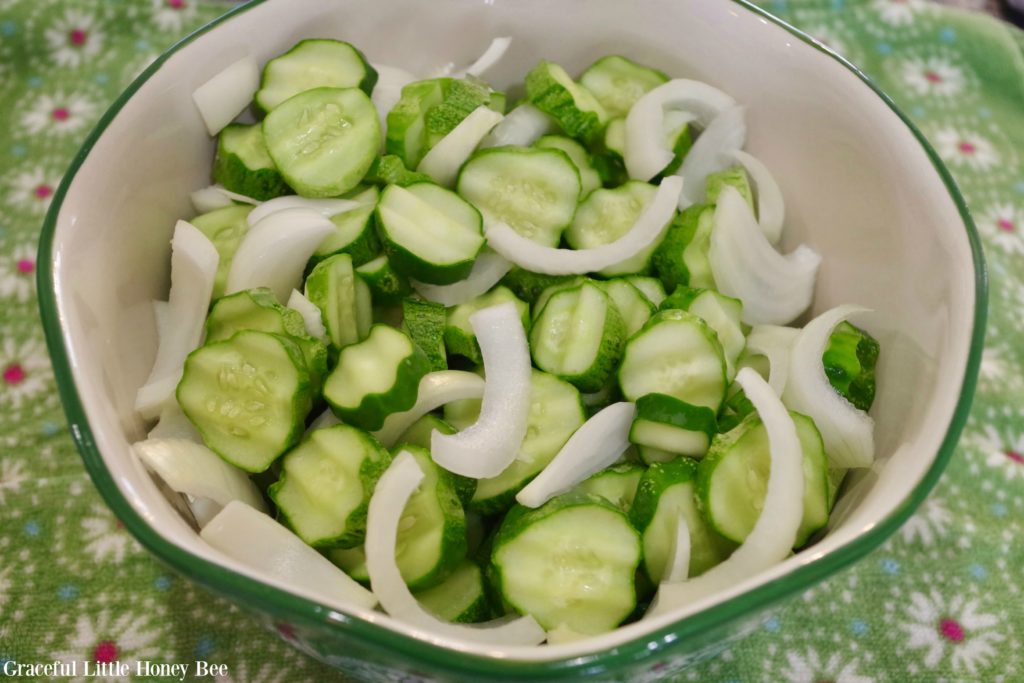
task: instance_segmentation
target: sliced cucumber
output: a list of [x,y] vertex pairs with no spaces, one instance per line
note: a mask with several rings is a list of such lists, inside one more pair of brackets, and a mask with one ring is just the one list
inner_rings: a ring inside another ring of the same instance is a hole
[[369,287],[355,272],[350,254],[340,253],[325,259],[316,265],[306,279],[305,296],[319,308],[332,346],[339,349],[364,339],[368,333],[372,318],[372,303]]
[[491,92],[487,86],[465,80],[450,78],[437,78],[412,83],[403,87],[400,99],[387,115],[386,153],[399,156],[407,168],[416,169],[427,152],[477,107],[490,104]]
[[611,280],[595,282],[612,300],[623,319],[626,338],[630,337],[644,325],[656,311],[655,306],[635,287],[625,279],[617,278]]
[[670,80],[663,72],[640,65],[633,61],[619,55],[610,55],[601,58],[591,65],[580,77],[580,82],[601,104],[610,117],[624,117],[639,98],[649,91]]
[[697,465],[687,458],[678,458],[669,462],[651,464],[642,477],[630,513],[632,524],[642,533],[644,553],[644,570],[655,586],[661,581],[673,546],[678,523],[683,520],[688,525],[690,538],[690,554],[689,577],[698,576],[728,557],[736,546],[715,532],[702,517],[695,496],[695,480],[697,476]]
[[478,623],[492,618],[494,614],[484,589],[484,578],[480,567],[472,560],[464,560],[443,582],[431,588],[418,592],[415,597],[426,609],[439,619],[456,623]]
[[530,337],[531,350],[537,367],[568,381],[584,392],[596,392],[608,383],[618,363],[625,338],[625,328],[621,316],[609,297],[597,285],[587,282],[573,288],[557,292],[548,300],[534,324]]
[[711,439],[716,432],[716,412],[707,407],[692,405],[666,394],[653,393],[642,396],[636,400],[637,414],[631,428],[629,437],[631,442],[643,447],[696,458],[703,457],[707,452]]
[[325,556],[336,566],[341,569],[353,579],[368,586],[370,580],[366,564],[366,555],[363,545],[352,548],[331,548],[324,551]]
[[733,166],[708,175],[705,184],[706,203],[713,204],[717,203],[719,195],[724,187],[731,186],[738,190],[740,194],[750,207],[752,211],[756,211],[753,194],[747,173],[742,166]]
[[376,210],[381,237],[386,251],[395,267],[401,272],[417,280],[433,284],[450,284],[467,277],[484,243],[481,215],[473,206],[453,192],[431,183],[416,183],[405,188],[394,185],[385,188]]
[[253,207],[249,205],[234,205],[218,209],[193,218],[190,223],[199,230],[214,244],[219,256],[219,260],[211,298],[216,299],[224,295],[228,276],[235,253],[249,228],[247,218]]
[[494,541],[493,560],[496,584],[503,598],[520,613],[532,615],[547,631],[564,626],[582,634],[598,634],[613,629],[632,613],[636,605],[634,577],[642,556],[641,540],[623,512],[600,497],[584,494],[564,494],[535,509],[515,506],[504,519]]
[[458,193],[479,209],[487,223],[504,222],[521,235],[546,246],[557,246],[564,230],[572,222],[581,189],[581,183],[578,169],[563,151],[551,149],[499,147],[478,151],[463,167],[457,183]]
[[626,399],[635,401],[646,394],[655,393],[667,394],[695,406],[706,406],[716,413],[724,398],[727,385],[724,353],[714,331],[700,318],[684,311],[673,309],[659,312],[637,333],[626,342],[619,371],[619,384]]
[[335,232],[322,242],[314,254],[313,260],[317,262],[328,256],[338,253],[348,253],[352,258],[353,265],[360,266],[372,260],[381,250],[374,226],[374,210],[378,201],[379,191],[374,187],[370,187],[351,197],[353,201],[359,202],[361,206],[330,217],[335,226]]
[[534,147],[556,149],[563,151],[570,159],[576,167],[580,175],[581,189],[580,199],[582,199],[601,186],[602,182],[598,173],[591,163],[590,156],[585,148],[578,142],[569,137],[557,135],[547,135],[542,137],[534,143]]
[[560,65],[543,60],[527,74],[525,81],[528,100],[536,107],[551,116],[569,136],[588,142],[595,140],[600,135],[608,119],[608,114],[594,96],[585,88],[575,82]]
[[534,273],[521,268],[515,267],[501,279],[501,284],[509,288],[519,299],[532,305],[546,288],[556,285],[573,282],[576,278],[570,275],[558,276]]
[[[710,524],[722,535],[736,542],[743,542],[759,518],[766,494],[771,460],[767,432],[758,416],[752,413],[732,430],[715,438],[707,455],[699,465],[698,490],[702,507]],[[794,547],[801,547],[811,535],[827,523],[831,500],[828,462],[820,434],[810,418],[791,411],[802,449],[805,486],[804,497],[804,514]]]
[[[629,181],[625,185],[612,189],[596,189],[579,205],[572,223],[565,233],[566,240],[574,249],[586,249],[598,247],[613,242],[629,232],[644,209],[657,192],[657,188],[645,182]],[[657,242],[629,259],[599,272],[606,276],[647,272],[652,255],[657,247]]]
[[383,254],[356,268],[356,273],[370,288],[372,301],[376,304],[386,306],[392,306],[399,303],[411,292],[411,288],[406,277],[395,270],[392,266],[388,257]]
[[445,347],[446,310],[443,305],[419,299],[405,298],[402,303],[403,317],[403,328],[412,340],[425,354],[429,361],[432,371],[444,370],[448,368]]
[[831,335],[823,356],[823,363],[826,375],[834,389],[859,409],[865,411],[869,410],[874,401],[875,389],[875,370],[880,348],[879,343],[867,332],[847,322],[842,322],[835,329]]
[[379,478],[391,462],[391,455],[369,434],[348,425],[336,425],[311,432],[306,439],[284,457],[279,480],[269,488],[268,494],[277,506],[280,516],[304,542],[315,547],[337,547],[350,548],[360,545],[365,537],[368,503]]
[[313,397],[308,369],[300,347],[288,337],[264,332],[243,330],[226,340],[205,345],[192,352],[186,360],[182,378],[177,388],[177,400],[185,414],[201,434],[206,445],[228,462],[248,472],[263,472],[278,457],[298,441],[304,430],[306,417],[311,410]]
[[577,485],[574,490],[583,493],[597,495],[611,503],[624,512],[628,514],[636,494],[638,486],[645,469],[641,466],[629,463],[623,463],[608,468],[594,475]]
[[547,303],[554,294],[577,287],[585,283],[589,283],[599,287],[602,287],[597,281],[587,277],[578,275],[569,277],[566,281],[558,281],[541,291],[537,297],[532,307],[532,317],[535,321],[540,315]]
[[356,88],[317,88],[305,91],[286,100],[271,111],[263,121],[263,133],[270,156],[286,181],[298,194],[308,197],[334,197],[355,188],[366,174],[378,152],[381,142],[380,122],[371,100],[363,91]]
[[660,280],[654,277],[638,276],[625,276],[625,280],[635,287],[656,307],[660,306],[666,297],[666,292],[664,286]]
[[[710,264],[707,260],[707,251],[710,245],[710,231],[713,224],[713,208],[707,205],[699,204],[688,207],[675,218],[652,257],[652,264],[666,291],[672,291],[680,285],[689,285],[693,287],[705,287],[710,276]],[[691,275],[691,265],[696,270]],[[703,253],[704,259],[698,258]]]
[[364,178],[365,182],[384,186],[393,184],[405,187],[412,184],[423,182],[432,182],[431,178],[426,174],[415,171],[409,170],[399,156],[392,154],[387,154],[376,158]]
[[517,298],[507,287],[499,286],[486,293],[470,301],[447,310],[446,326],[444,332],[444,343],[449,355],[460,355],[478,365],[484,361],[474,332],[470,323],[470,317],[480,310],[503,303],[513,303],[519,312],[525,330],[530,331],[529,305]]
[[260,125],[230,124],[221,131],[218,137],[218,145],[212,173],[213,180],[233,192],[262,201],[286,194],[289,188],[277,169],[267,150]]
[[431,369],[429,361],[423,352],[400,330],[384,325],[374,325],[365,340],[342,349],[336,366],[325,382],[324,397],[338,416],[344,421],[369,431],[379,430],[388,414],[410,409],[415,403],[420,379]]
[[625,117],[620,117],[611,119],[606,128],[603,141],[604,149],[612,154],[620,160],[624,157],[625,151]]
[[361,52],[349,43],[328,39],[307,39],[299,42],[287,52],[268,62],[264,68],[260,90],[255,94],[255,101],[258,107],[265,112],[269,112],[286,100],[302,92],[321,87],[342,88],[358,88],[368,95],[372,92],[377,79],[377,73],[370,65]]
[[716,291],[680,286],[663,301],[660,308],[664,310],[672,308],[689,311],[704,320],[715,332],[722,345],[727,367],[727,378],[730,382],[737,372],[737,362],[746,345],[746,340],[741,319],[742,313],[742,302],[738,299],[726,296]]

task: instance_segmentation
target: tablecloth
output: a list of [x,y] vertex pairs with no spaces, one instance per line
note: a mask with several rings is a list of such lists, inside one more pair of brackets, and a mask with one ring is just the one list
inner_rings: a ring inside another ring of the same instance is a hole
[[[764,6],[856,62],[887,91],[926,133],[959,182],[983,237],[991,276],[990,324],[977,397],[964,437],[944,477],[920,510],[885,545],[856,565],[779,607],[759,632],[683,676],[683,680],[738,682],[785,681],[864,683],[871,681],[1024,681],[1024,342],[1024,35],[992,19],[910,0],[770,0]],[[7,661],[32,663],[57,660],[187,662],[198,658],[227,666],[216,680],[255,683],[344,680],[267,634],[229,604],[194,587],[148,556],[106,508],[84,471],[64,422],[38,318],[35,292],[36,242],[44,212],[68,162],[98,117],[136,74],[174,40],[225,10],[225,5],[185,0],[0,0],[0,672]]]

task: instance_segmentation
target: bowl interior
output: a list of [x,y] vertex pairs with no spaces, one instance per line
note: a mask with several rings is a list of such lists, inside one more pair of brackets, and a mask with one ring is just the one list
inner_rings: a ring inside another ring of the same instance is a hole
[[[167,295],[170,235],[176,218],[192,216],[188,193],[208,184],[213,146],[192,103],[191,92],[227,64],[250,52],[262,63],[304,37],[336,37],[354,42],[372,60],[425,74],[438,64],[471,62],[496,35],[513,36],[510,52],[487,76],[498,89],[515,85],[542,55],[577,73],[602,54],[621,53],[677,76],[703,79],[727,91],[747,107],[749,149],[775,173],[787,201],[786,249],[805,241],[824,255],[812,313],[849,301],[874,309],[860,320],[882,343],[875,408],[878,462],[847,485],[827,535],[818,544],[726,592],[675,613],[579,643],[531,650],[453,643],[423,632],[414,635],[460,649],[522,660],[550,660],[605,650],[781,577],[859,540],[902,507],[932,465],[957,406],[971,345],[976,287],[968,230],[941,176],[912,132],[874,91],[838,60],[742,5],[726,0],[650,0],[638,4],[603,0],[409,0],[371,1],[269,0],[241,12],[176,51],[126,100],[76,170],[56,215],[53,238],[52,288],[73,382],[89,423],[74,426],[81,440],[94,441],[121,494],[155,534],[191,554],[254,576],[204,544],[174,511],[130,453],[129,444],[145,435],[146,425],[133,413],[133,401],[154,357],[155,328],[150,301]],[[360,615],[395,631],[414,632],[379,613]],[[299,595],[310,595],[300,586],[280,586]]]

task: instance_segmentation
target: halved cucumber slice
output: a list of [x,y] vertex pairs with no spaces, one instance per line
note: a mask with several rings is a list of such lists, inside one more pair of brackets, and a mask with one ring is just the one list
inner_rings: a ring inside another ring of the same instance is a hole
[[576,167],[580,175],[581,187],[580,199],[584,198],[597,188],[601,187],[601,179],[591,162],[590,156],[586,149],[578,142],[569,137],[557,135],[545,135],[536,141],[533,147],[542,148],[557,149],[563,151],[570,159]]
[[716,291],[679,286],[659,307],[663,310],[675,308],[688,311],[703,319],[716,333],[722,345],[727,367],[727,379],[731,382],[737,371],[736,364],[746,345],[746,339],[741,319],[742,313],[742,302],[738,299],[726,296]]
[[349,43],[330,39],[308,39],[299,42],[287,52],[268,62],[263,70],[261,87],[255,96],[256,105],[265,112],[269,112],[283,102],[302,92],[321,87],[344,88],[358,88],[368,95],[372,92],[377,79],[377,73],[370,65],[361,52]]
[[543,245],[554,247],[558,245],[563,231],[572,221],[581,189],[580,174],[570,158],[561,150],[511,147],[499,147],[479,151],[462,167],[457,184],[458,193],[478,208],[488,224],[500,222],[506,223],[519,234]]
[[475,334],[470,323],[470,317],[480,310],[503,303],[513,303],[518,311],[523,323],[524,329],[528,332],[530,328],[529,306],[517,298],[507,287],[499,286],[489,292],[448,310],[444,335],[444,343],[448,354],[463,356],[478,366],[483,360]]
[[671,291],[682,284],[697,287],[713,288],[714,284],[707,255],[710,247],[710,236],[713,226],[714,208],[708,205],[698,204],[689,207],[679,214],[670,226],[664,237],[652,256],[652,263],[657,274],[667,291]]
[[[767,433],[757,413],[750,415],[728,433],[716,436],[707,455],[700,463],[697,487],[702,507],[710,524],[722,535],[738,543],[744,540],[758,521],[765,498],[771,461]],[[827,523],[831,507],[830,481],[828,461],[820,434],[810,418],[794,412],[789,412],[796,426],[803,455],[804,489],[804,516],[793,547],[801,547],[812,534]]]
[[625,280],[635,287],[656,307],[660,305],[666,297],[666,292],[664,286],[660,280],[654,277],[638,276],[625,276]]
[[635,287],[627,279],[617,278],[611,280],[595,282],[612,300],[623,319],[626,338],[630,337],[644,325],[656,311],[656,307]]
[[429,360],[432,371],[444,370],[448,368],[444,337],[446,324],[446,310],[443,305],[419,299],[407,298],[402,302],[403,318],[403,328],[412,340],[425,354]]
[[286,181],[300,195],[308,197],[333,197],[344,193],[355,187],[366,174],[377,154],[381,143],[380,123],[372,102],[365,93],[357,88],[316,88],[301,93],[283,102],[267,115],[262,124],[263,134],[270,156]]
[[249,229],[247,218],[253,207],[249,205],[235,205],[222,208],[194,217],[190,222],[214,244],[219,257],[211,298],[216,299],[224,295],[228,276],[234,256],[242,240]]
[[372,303],[369,287],[355,272],[350,254],[340,253],[325,259],[316,265],[306,279],[305,296],[319,308],[332,346],[339,349],[364,339],[368,333],[372,319]]
[[626,342],[618,374],[620,387],[626,399],[634,401],[647,394],[663,393],[695,406],[706,406],[716,413],[724,398],[727,385],[724,352],[715,332],[700,318],[684,311],[673,309],[659,312],[637,333]]
[[640,538],[622,511],[602,498],[586,494],[564,494],[535,509],[516,505],[505,518],[494,541],[492,558],[496,584],[504,600],[521,613],[532,615],[547,631],[564,626],[580,634],[598,634],[613,629],[632,613],[636,605],[634,578],[642,553]]
[[248,472],[263,472],[278,457],[298,441],[304,430],[306,417],[311,410],[313,397],[306,362],[298,345],[288,337],[264,332],[242,330],[227,340],[208,344],[192,352],[186,360],[182,378],[177,388],[177,400],[184,413],[201,434],[205,443],[226,461]]
[[592,141],[600,135],[608,119],[608,115],[597,99],[584,87],[576,83],[560,65],[543,60],[527,74],[525,81],[528,99],[533,105],[553,118],[569,136],[588,142]]
[[668,76],[662,72],[639,64],[620,55],[610,55],[601,58],[592,64],[580,77],[580,82],[601,104],[610,117],[625,117],[636,101],[647,92],[669,80]]
[[632,506],[640,480],[645,470],[642,466],[630,463],[616,464],[594,475],[577,485],[574,490],[579,492],[593,494],[605,499],[627,514]]
[[379,430],[388,414],[408,410],[415,404],[420,379],[430,370],[430,364],[424,353],[400,330],[384,325],[374,325],[365,340],[342,349],[336,366],[325,382],[324,397],[338,416],[343,421],[369,431]]
[[481,215],[473,206],[453,192],[431,183],[416,183],[405,188],[395,185],[389,186],[384,190],[376,210],[381,237],[391,261],[399,271],[417,280],[433,284],[450,284],[466,277],[484,244]]
[[352,258],[353,266],[360,266],[372,260],[381,250],[374,226],[374,212],[379,196],[378,190],[374,187],[369,187],[351,197],[353,201],[360,202],[359,207],[332,216],[331,220],[335,226],[335,231],[320,244],[312,258],[316,263],[328,256],[338,253],[348,253]]
[[[645,182],[631,181],[614,189],[596,189],[579,205],[572,223],[565,233],[566,240],[573,249],[590,249],[614,242],[630,231],[641,213],[657,192],[657,188]],[[657,247],[656,243],[626,261],[599,271],[606,276],[644,272],[648,270],[651,257]]]
[[711,439],[716,432],[716,414],[712,409],[702,406],[694,406],[669,395],[653,393],[641,397],[636,401],[637,415],[632,425],[629,437],[631,442],[643,447],[696,458],[703,457],[707,452]]
[[462,562],[443,582],[431,588],[418,592],[415,597],[425,608],[437,617],[446,621],[457,623],[476,623],[486,621],[494,615],[484,589],[485,584],[482,571],[476,563],[467,559]]
[[269,488],[268,494],[277,506],[280,515],[304,542],[315,547],[336,547],[351,548],[361,544],[365,536],[368,503],[378,480],[392,460],[390,454],[369,434],[348,425],[337,425],[312,431],[305,440],[283,458],[280,479]]
[[218,137],[218,145],[212,173],[213,181],[233,192],[262,201],[289,193],[289,189],[276,167],[267,150],[260,124],[230,124],[221,131]]
[[584,392],[596,392],[607,384],[618,363],[625,338],[625,329],[621,316],[609,297],[597,286],[588,281],[576,287],[557,292],[548,300],[534,324],[530,337],[530,347],[537,367],[568,381]]

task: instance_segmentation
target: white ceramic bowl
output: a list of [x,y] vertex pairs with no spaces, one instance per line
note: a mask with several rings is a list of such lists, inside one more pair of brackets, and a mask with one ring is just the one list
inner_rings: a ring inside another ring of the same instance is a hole
[[[268,0],[243,7],[174,47],[136,81],[103,118],[64,179],[46,223],[40,254],[40,293],[46,330],[71,428],[91,474],[112,508],[147,547],[178,570],[269,620],[288,623],[287,634],[309,652],[369,679],[414,670],[430,676],[490,680],[531,676],[537,680],[593,673],[632,681],[656,665],[663,676],[706,654],[708,645],[747,627],[765,606],[845,566],[877,545],[916,508],[937,479],[965,420],[977,370],[984,321],[985,279],[978,242],[962,200],[935,154],[889,100],[839,57],[752,6],[732,0],[432,0],[428,3],[411,0]],[[882,343],[876,404],[878,462],[846,487],[824,540],[767,571],[688,608],[579,643],[531,650],[453,643],[409,628],[379,613],[340,614],[315,603],[303,586],[274,585],[206,546],[172,508],[128,450],[145,433],[145,426],[132,410],[133,399],[153,360],[155,336],[150,301],[167,295],[170,237],[176,218],[190,216],[189,192],[208,184],[213,146],[191,101],[192,90],[246,52],[263,62],[305,37],[336,37],[354,42],[374,61],[420,71],[437,64],[469,62],[496,35],[513,35],[511,51],[488,76],[498,88],[514,84],[543,56],[577,72],[603,53],[621,53],[675,75],[703,79],[727,91],[748,107],[749,149],[775,172],[787,200],[786,245],[808,242],[823,255],[813,312],[850,301],[875,310],[861,321]]]

